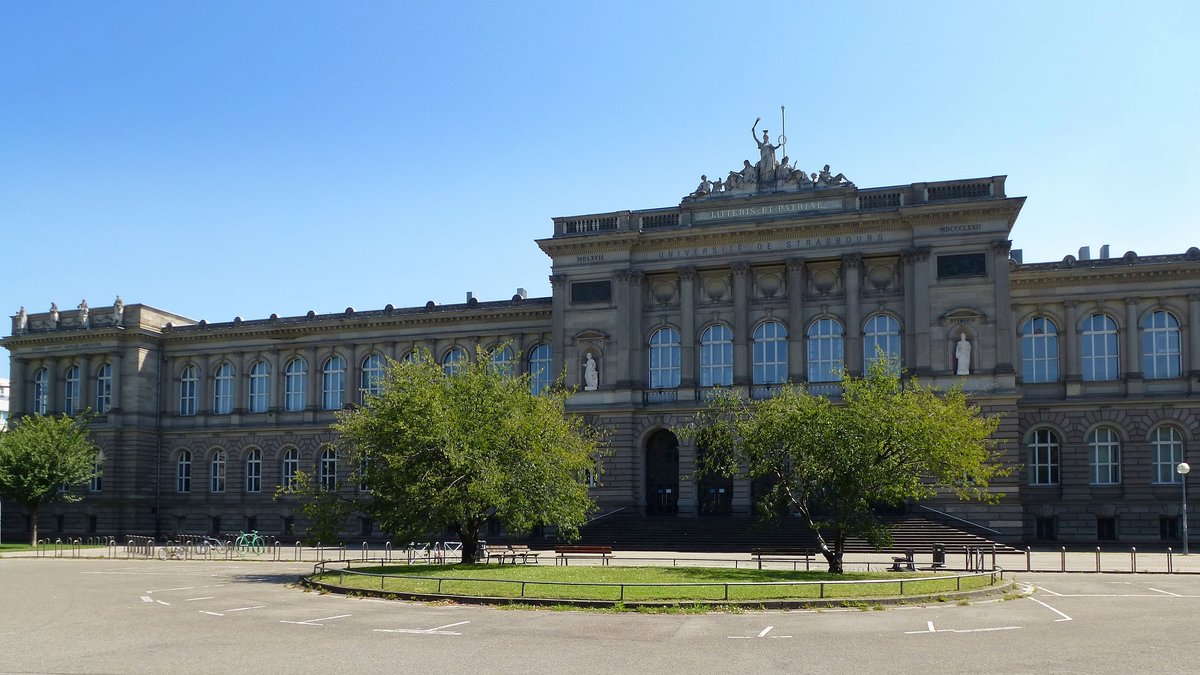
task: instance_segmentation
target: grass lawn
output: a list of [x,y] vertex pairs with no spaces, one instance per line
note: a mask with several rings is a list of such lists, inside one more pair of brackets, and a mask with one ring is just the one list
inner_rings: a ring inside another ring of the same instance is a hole
[[[934,594],[954,591],[958,588],[953,577],[923,581],[907,581],[915,578],[937,576],[931,573],[851,573],[832,575],[825,572],[798,572],[774,570],[671,567],[493,565],[359,566],[347,572],[331,572],[315,577],[317,581],[353,588],[402,592],[496,597],[625,601],[699,601],[706,602],[841,598],[849,600],[873,597],[900,596],[900,581],[904,580],[904,595]],[[990,585],[990,576],[961,579],[961,590],[982,588]],[[623,598],[621,587],[599,584],[670,584],[662,586],[625,586]],[[825,582],[823,590],[818,584],[802,585],[795,582]],[[744,586],[749,583],[768,583],[768,586]],[[874,580],[881,583],[862,583]]]

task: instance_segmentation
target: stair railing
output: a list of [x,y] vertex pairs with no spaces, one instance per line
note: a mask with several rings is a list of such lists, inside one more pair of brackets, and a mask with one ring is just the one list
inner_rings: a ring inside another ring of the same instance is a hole
[[930,507],[923,504],[916,504],[916,506],[930,512],[935,513],[947,518],[964,523],[973,527],[978,528],[997,535],[1003,535],[1004,533],[994,529],[954,515]]

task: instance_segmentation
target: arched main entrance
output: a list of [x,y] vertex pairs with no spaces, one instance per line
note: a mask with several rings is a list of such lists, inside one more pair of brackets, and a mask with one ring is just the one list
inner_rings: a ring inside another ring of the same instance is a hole
[[679,492],[679,445],[677,437],[669,430],[661,430],[652,434],[648,439],[646,445],[646,510],[648,514],[676,514]]

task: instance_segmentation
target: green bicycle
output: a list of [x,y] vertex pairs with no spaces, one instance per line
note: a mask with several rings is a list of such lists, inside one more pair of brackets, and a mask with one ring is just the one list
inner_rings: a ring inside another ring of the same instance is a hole
[[237,538],[234,545],[239,555],[244,555],[249,552],[259,556],[266,552],[266,544],[264,538],[255,530],[248,532],[241,532]]

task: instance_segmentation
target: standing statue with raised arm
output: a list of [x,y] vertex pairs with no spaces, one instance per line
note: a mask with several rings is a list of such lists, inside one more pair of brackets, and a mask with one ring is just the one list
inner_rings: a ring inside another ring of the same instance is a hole
[[763,136],[760,142],[756,136],[756,128],[761,119],[757,117],[752,129],[752,137],[758,146],[760,153],[760,160],[757,166],[759,179],[762,182],[774,180],[777,166],[775,158],[775,150],[781,146],[770,143],[768,131],[765,128],[762,133]]
[[17,316],[16,330],[14,332],[15,335],[26,334],[28,327],[28,315],[23,305],[19,309]]

